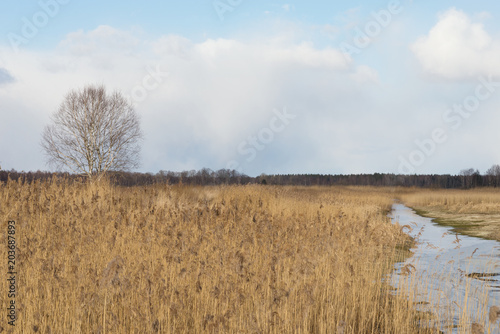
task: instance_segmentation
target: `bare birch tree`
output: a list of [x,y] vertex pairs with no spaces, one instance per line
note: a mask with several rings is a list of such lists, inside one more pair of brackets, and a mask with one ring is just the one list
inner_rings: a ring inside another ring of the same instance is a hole
[[138,167],[140,147],[139,142],[142,137],[139,118],[132,106],[119,91],[108,95],[104,86],[90,85],[79,91],[74,90],[68,93],[58,109],[51,117],[51,124],[45,127],[42,137],[42,146],[48,158],[48,163],[58,168],[65,168],[77,174],[85,174],[91,179],[99,179],[106,171],[127,170]]

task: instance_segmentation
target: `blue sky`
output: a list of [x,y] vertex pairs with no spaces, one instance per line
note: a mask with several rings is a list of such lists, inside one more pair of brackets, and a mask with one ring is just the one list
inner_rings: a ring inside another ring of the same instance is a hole
[[438,1],[431,3],[416,1],[300,1],[286,2],[222,0],[218,1],[111,1],[42,0],[29,2],[5,1],[0,16],[0,166],[4,169],[49,170],[39,144],[41,133],[67,92],[90,83],[104,84],[109,90],[119,90],[130,98],[141,117],[144,134],[141,171],[236,168],[250,175],[265,173],[457,173],[464,168],[474,167],[483,172],[493,164],[500,163],[499,141],[500,71],[500,4],[490,1]]

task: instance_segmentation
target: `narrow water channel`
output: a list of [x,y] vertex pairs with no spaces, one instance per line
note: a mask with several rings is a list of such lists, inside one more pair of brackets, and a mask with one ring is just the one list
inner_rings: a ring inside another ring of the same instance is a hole
[[396,270],[391,277],[392,285],[399,288],[411,286],[411,297],[420,311],[428,311],[435,315],[433,326],[438,326],[444,333],[455,333],[468,332],[472,323],[482,324],[486,333],[500,333],[500,321],[490,322],[488,318],[490,307],[495,306],[500,306],[500,242],[461,235],[453,232],[452,228],[441,226],[435,223],[431,219],[417,215],[413,210],[401,204],[394,204],[390,216],[393,223],[399,223],[407,233],[416,239],[417,243],[416,247],[412,249],[413,255],[405,261],[396,265]]

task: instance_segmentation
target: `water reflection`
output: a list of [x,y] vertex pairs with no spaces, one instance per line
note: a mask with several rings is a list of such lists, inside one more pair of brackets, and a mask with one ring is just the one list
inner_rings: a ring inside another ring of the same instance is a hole
[[499,320],[493,323],[489,322],[488,313],[492,306],[500,305],[500,242],[459,235],[450,228],[437,225],[431,219],[419,216],[411,209],[401,204],[394,204],[390,217],[394,223],[399,223],[405,232],[417,239],[417,245],[412,251],[414,255],[402,263],[397,263],[395,272],[391,277],[391,281],[394,286],[401,289],[408,289],[409,298],[416,304],[419,310],[432,312],[435,317],[433,326],[438,326],[443,331],[448,333],[469,332],[473,322],[483,326],[487,332],[489,325],[489,333],[500,333]]

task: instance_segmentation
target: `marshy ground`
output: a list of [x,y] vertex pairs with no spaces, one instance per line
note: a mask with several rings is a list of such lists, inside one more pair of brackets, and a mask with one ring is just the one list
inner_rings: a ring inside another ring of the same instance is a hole
[[416,190],[404,191],[400,198],[405,204],[415,209],[417,213],[423,216],[434,218],[434,221],[439,224],[452,227],[458,232],[467,235],[500,241],[500,190],[495,188],[486,188],[482,189],[458,190]]

